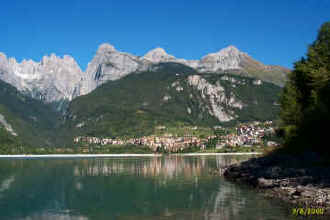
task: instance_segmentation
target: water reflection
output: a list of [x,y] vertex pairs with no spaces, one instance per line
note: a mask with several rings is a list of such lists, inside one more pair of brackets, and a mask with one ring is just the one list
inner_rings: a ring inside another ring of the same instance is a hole
[[15,180],[15,176],[11,176],[3,180],[0,186],[0,192],[2,192],[10,188],[11,183]]
[[147,160],[135,159],[124,159],[131,161],[129,163],[123,162],[123,159],[99,160],[95,160],[92,162],[89,160],[82,160],[83,166],[74,166],[74,176],[107,176],[123,174],[150,177],[162,177],[165,179],[170,180],[179,176],[186,178],[197,177],[209,174],[202,171],[210,167],[219,169],[228,165],[240,162],[248,159],[254,156],[216,156],[213,161],[208,157],[202,156],[196,157],[170,156],[168,157],[155,157]]
[[83,216],[76,216],[68,214],[53,213],[49,213],[45,212],[43,213],[35,213],[30,216],[19,218],[17,219],[22,220],[88,220],[88,218]]
[[277,204],[273,204],[259,196],[254,192],[230,183],[219,177],[208,174],[210,169],[219,168],[232,163],[247,159],[249,157],[235,156],[189,157],[172,156],[168,157],[144,158],[81,159],[50,160],[0,160],[0,219],[45,220],[59,219],[68,220],[107,219],[226,219],[286,219],[286,211]]

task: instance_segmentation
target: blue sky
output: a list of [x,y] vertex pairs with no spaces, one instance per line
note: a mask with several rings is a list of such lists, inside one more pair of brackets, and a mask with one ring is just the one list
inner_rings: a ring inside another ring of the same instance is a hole
[[119,50],[141,56],[151,49],[162,46],[168,53],[180,58],[191,59],[198,59],[208,53],[215,52],[229,45],[234,45],[263,63],[281,65],[291,68],[293,63],[306,53],[307,46],[315,40],[320,24],[330,20],[330,0],[213,0],[193,0],[185,1],[179,0],[155,1],[112,0],[74,1],[67,0],[47,1],[32,0],[28,1],[11,0],[1,2],[0,13],[0,51],[20,61],[24,58],[39,61],[43,55],[53,53],[60,55],[69,54],[75,58],[84,71],[88,62],[92,59],[99,44],[107,41]]

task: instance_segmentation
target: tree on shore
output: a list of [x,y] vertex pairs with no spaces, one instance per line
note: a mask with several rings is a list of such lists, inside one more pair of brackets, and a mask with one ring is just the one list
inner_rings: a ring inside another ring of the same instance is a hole
[[280,116],[285,137],[287,147],[310,148],[320,151],[330,152],[330,148],[326,146],[330,143],[329,133],[330,123],[330,22],[325,22],[320,29],[317,38],[313,44],[309,46],[307,56],[294,64],[294,69],[289,75],[289,79],[284,88],[281,98],[281,109]]

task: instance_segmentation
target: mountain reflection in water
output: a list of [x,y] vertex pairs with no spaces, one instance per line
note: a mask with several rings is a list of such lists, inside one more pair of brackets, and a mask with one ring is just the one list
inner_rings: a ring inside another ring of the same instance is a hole
[[247,159],[252,156],[205,156],[193,157],[170,156],[166,157],[142,158],[64,159],[6,160],[0,160],[0,219],[45,220],[56,220],[121,219],[224,219],[260,219],[287,219],[286,209],[278,204],[265,199],[251,190],[225,181],[222,177],[210,175],[210,170]]

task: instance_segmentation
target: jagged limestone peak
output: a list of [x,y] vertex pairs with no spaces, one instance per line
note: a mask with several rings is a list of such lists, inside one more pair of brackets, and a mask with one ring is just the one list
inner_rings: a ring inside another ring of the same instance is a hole
[[245,54],[238,50],[235,46],[231,45],[227,47],[222,49],[217,52],[208,54],[202,58],[202,60],[209,57],[215,57],[219,58],[224,57],[237,57],[243,54]]
[[104,43],[102,44],[98,47],[97,54],[103,54],[111,52],[116,52],[116,50],[114,46],[108,43]]
[[5,56],[1,56],[4,58],[0,58],[0,67],[2,74],[0,79],[16,87],[18,90],[30,95],[32,97],[48,103],[61,101],[62,100],[72,100],[74,97],[74,91],[82,76],[82,72],[79,66],[71,56],[65,55],[62,57],[58,57],[53,53],[42,57],[41,62],[36,62],[30,59],[24,59],[20,62],[17,62],[15,58],[4,59]]
[[211,53],[203,57],[200,62],[201,64],[201,69],[207,71],[216,71],[220,70],[237,69],[241,69],[240,65],[242,58],[243,54],[244,56],[245,54],[239,51],[236,47],[231,45],[215,53]]
[[229,46],[222,49],[217,53],[227,54],[231,53],[233,54],[237,54],[241,53],[238,49],[238,48],[233,45],[229,45]]
[[88,65],[86,71],[82,80],[78,85],[80,95],[85,95],[92,91],[98,86],[110,80],[115,80],[135,71],[143,66],[143,62],[136,56],[126,53],[118,51],[111,45],[106,43],[100,45],[98,49],[96,54]]
[[5,54],[1,52],[0,53],[0,60],[3,60],[1,59],[6,60],[7,60],[7,58],[6,54]]
[[7,69],[8,63],[7,56],[5,54],[0,52],[0,73],[2,69],[2,71],[3,71]]
[[162,48],[158,47],[150,51],[144,55],[144,58],[154,63],[163,62],[167,62],[173,60],[175,60],[175,57],[171,55],[167,54],[167,52]]

